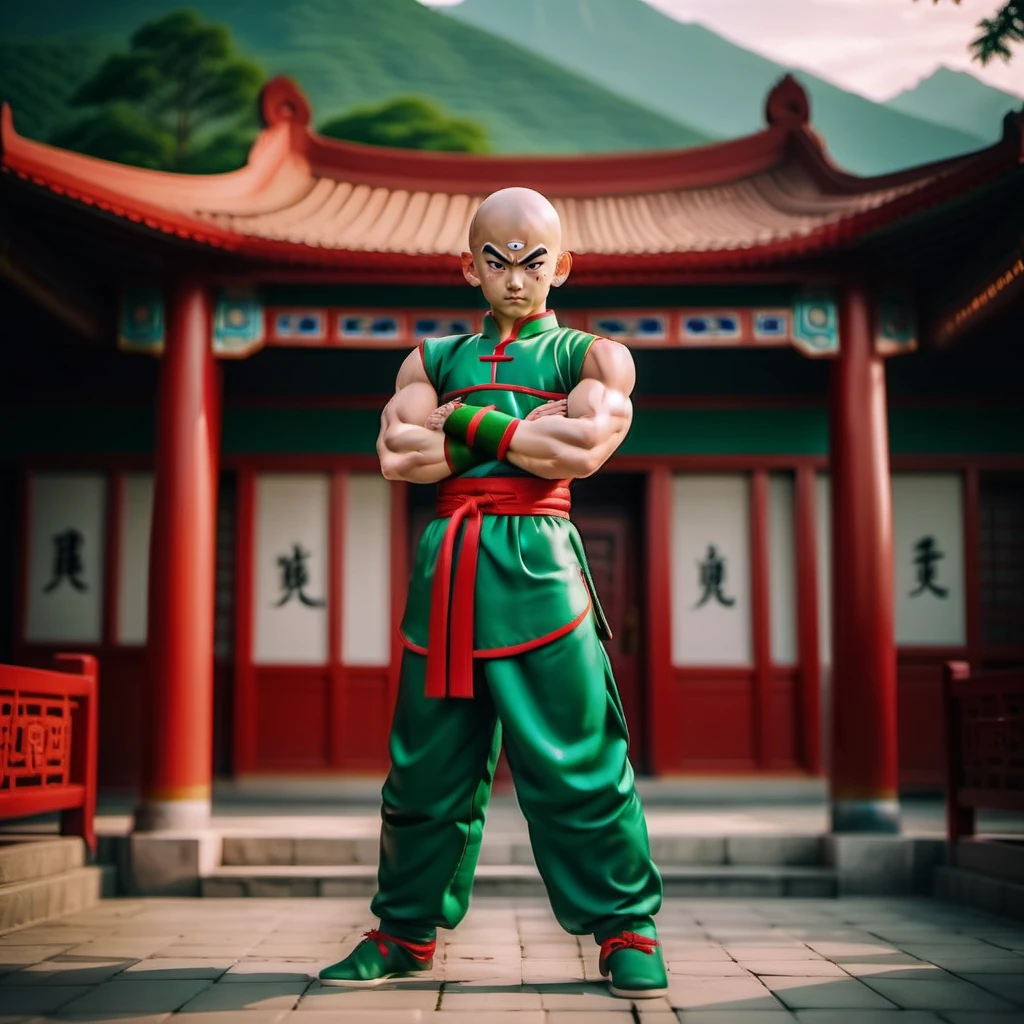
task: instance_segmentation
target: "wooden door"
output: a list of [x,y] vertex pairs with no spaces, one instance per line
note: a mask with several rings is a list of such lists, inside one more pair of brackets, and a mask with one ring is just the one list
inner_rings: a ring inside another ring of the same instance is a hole
[[643,762],[645,716],[638,667],[641,614],[633,523],[623,509],[618,515],[594,514],[584,511],[573,517],[583,540],[596,589],[613,635],[605,644],[629,727],[631,755],[635,763]]
[[582,538],[595,585],[613,635],[605,644],[622,702],[630,735],[630,756],[636,770],[647,770],[647,712],[644,662],[644,607],[641,588],[642,570],[641,527],[643,522],[644,478],[642,474],[603,473],[591,478],[574,482],[572,518]]

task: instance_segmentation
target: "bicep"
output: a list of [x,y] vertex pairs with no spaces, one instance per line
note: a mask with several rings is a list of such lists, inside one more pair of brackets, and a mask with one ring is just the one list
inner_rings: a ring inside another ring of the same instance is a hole
[[635,367],[630,351],[622,344],[603,338],[597,338],[588,351],[581,369],[580,381],[577,387],[588,379],[595,380],[628,396],[633,392],[636,383]]
[[399,391],[410,383],[424,383],[433,386],[427,374],[424,364],[421,346],[417,346],[407,355],[400,368],[397,376],[395,390]]
[[399,422],[405,424],[423,425],[429,415],[438,405],[437,395],[426,373],[420,348],[420,346],[408,353],[400,368],[396,380],[396,392],[389,404]]

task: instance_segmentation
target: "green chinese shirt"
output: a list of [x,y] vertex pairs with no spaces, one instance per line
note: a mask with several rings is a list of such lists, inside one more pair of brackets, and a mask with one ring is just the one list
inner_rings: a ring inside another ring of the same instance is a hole
[[[592,602],[599,634],[604,638],[611,636],[592,583],[580,535],[570,520],[548,515],[483,515],[474,607],[474,651],[484,655],[507,648],[540,643],[582,615]],[[486,315],[483,333],[425,339],[420,347],[425,372],[442,403],[457,398],[470,405],[491,406],[520,419],[552,399],[565,398],[580,380],[583,363],[595,335],[559,326],[553,313],[547,312],[517,322],[509,338],[502,340],[491,314]],[[428,645],[430,599],[436,561],[448,520],[440,517],[428,524],[417,549],[401,631],[407,646],[424,651]],[[506,461],[489,461],[470,468],[463,476],[533,476]]]

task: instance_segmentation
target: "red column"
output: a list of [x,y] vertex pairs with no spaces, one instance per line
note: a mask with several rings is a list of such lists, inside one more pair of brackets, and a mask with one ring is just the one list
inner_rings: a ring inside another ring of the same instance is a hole
[[213,652],[216,505],[220,430],[221,382],[211,348],[211,305],[205,286],[197,279],[176,280],[167,294],[167,326],[159,392],[154,505],[150,549],[144,772],[142,798],[134,823],[139,830],[189,827],[204,823],[209,816],[212,769]]
[[892,509],[889,464],[884,361],[874,352],[874,321],[871,295],[861,283],[845,287],[840,314],[840,354],[832,369],[831,428],[833,639],[832,700],[831,809],[832,831],[898,832],[899,828],[897,765]]

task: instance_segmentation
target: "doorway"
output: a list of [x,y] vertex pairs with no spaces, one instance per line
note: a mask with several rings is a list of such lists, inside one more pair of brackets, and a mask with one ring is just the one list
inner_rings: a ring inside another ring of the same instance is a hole
[[644,514],[644,474],[604,473],[594,477],[575,481],[572,486],[572,518],[582,538],[595,585],[612,633],[612,639],[605,643],[622,703],[630,735],[630,758],[637,772],[649,771],[646,727],[648,716],[644,658],[645,648],[643,590],[644,551],[642,545]]
[[[574,481],[572,485],[572,519],[581,535],[596,588],[614,638],[605,644],[616,680],[630,734],[630,757],[637,772],[648,772],[646,727],[647,719],[647,697],[643,659],[645,644],[642,593],[644,554],[642,543],[644,512],[645,476],[640,473],[604,473],[591,478]],[[435,487],[409,487],[409,538],[410,564],[421,534],[434,515]]]

